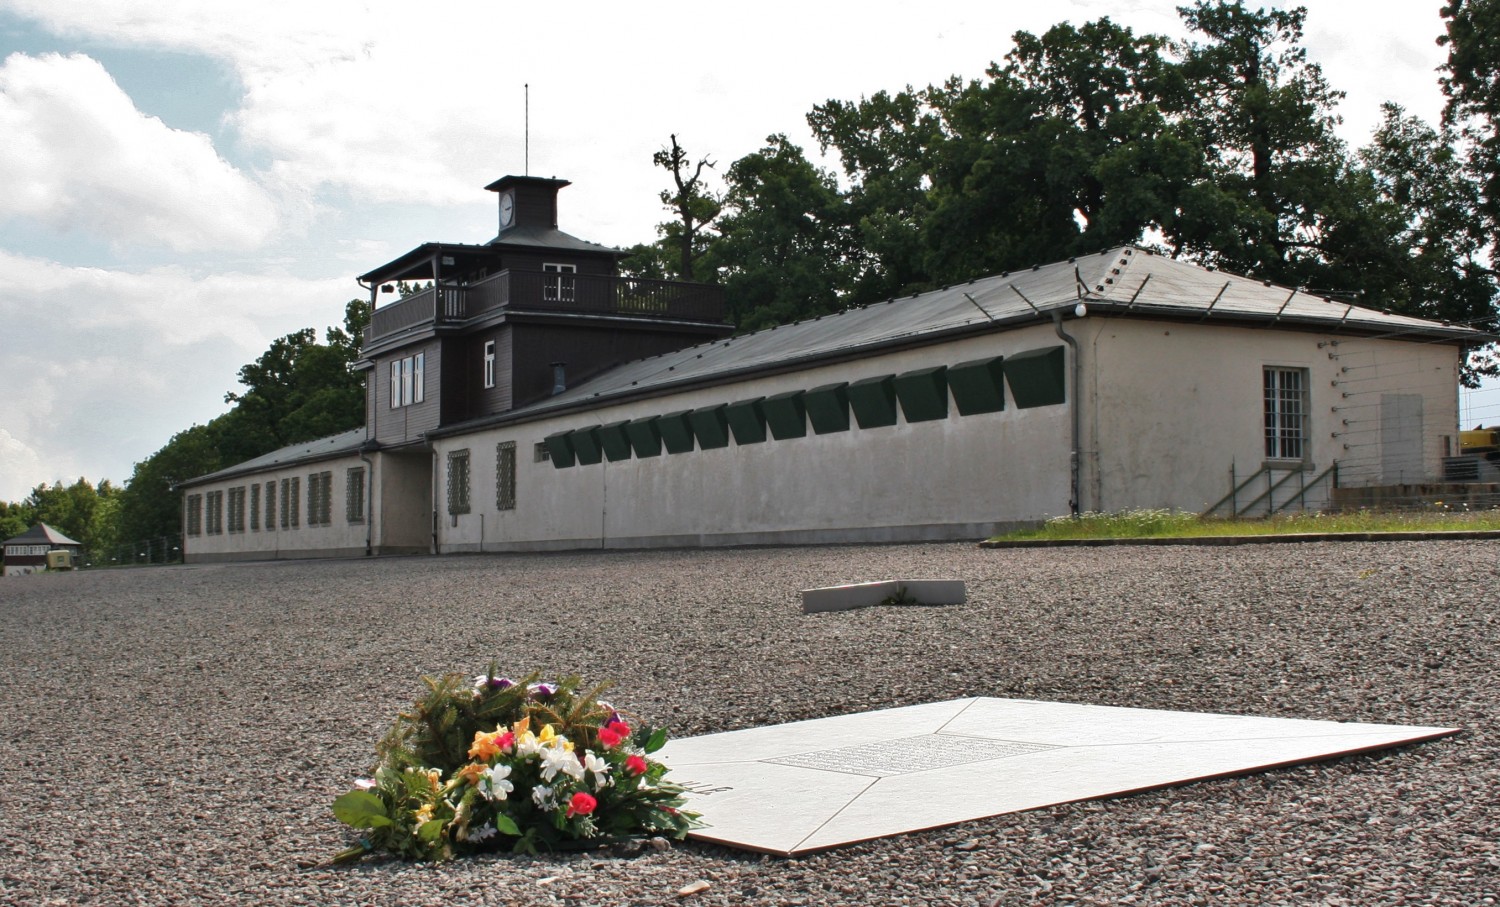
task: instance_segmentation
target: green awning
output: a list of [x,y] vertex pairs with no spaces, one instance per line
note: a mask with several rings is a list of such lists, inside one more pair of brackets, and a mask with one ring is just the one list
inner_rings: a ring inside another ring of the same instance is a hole
[[598,430],[597,435],[605,457],[612,462],[629,459],[631,455],[631,447],[626,432],[629,419],[603,425]]
[[762,401],[762,409],[773,437],[778,440],[805,437],[807,428],[805,415],[804,392],[799,389],[768,396]]
[[1003,411],[1005,406],[1003,371],[1003,357],[996,356],[962,363],[948,368],[947,380],[960,415],[967,415]]
[[887,375],[861,379],[848,384],[847,395],[857,423],[861,429],[890,426],[897,424],[897,402],[893,376]]
[[575,453],[570,440],[571,432],[565,431],[547,436],[544,440],[544,444],[548,452],[548,456],[554,467],[560,469],[574,466],[576,462]]
[[1016,406],[1021,409],[1066,403],[1066,357],[1064,348],[1060,345],[1048,348],[1028,351],[1012,355],[1006,358],[1003,364],[1003,371]]
[[729,439],[727,418],[725,413],[726,404],[698,408],[691,411],[688,416],[689,423],[697,440],[699,448],[704,450],[728,447]]
[[694,451],[694,438],[688,419],[688,411],[677,411],[656,418],[657,427],[667,452],[672,454]]
[[948,398],[945,365],[906,372],[896,376],[894,380],[895,389],[905,420],[909,423],[942,419],[948,416]]
[[599,425],[574,430],[569,433],[569,440],[575,453],[579,465],[592,465],[600,463],[602,458],[602,450],[598,437]]
[[736,443],[742,445],[765,442],[767,436],[766,421],[761,405],[763,396],[726,405],[726,417]]
[[808,418],[816,434],[823,434],[846,431],[850,428],[849,402],[846,390],[848,386],[847,381],[818,387],[806,392],[804,402]]
[[656,417],[650,418],[633,420],[625,425],[625,432],[635,456],[640,459],[661,455],[662,443]]

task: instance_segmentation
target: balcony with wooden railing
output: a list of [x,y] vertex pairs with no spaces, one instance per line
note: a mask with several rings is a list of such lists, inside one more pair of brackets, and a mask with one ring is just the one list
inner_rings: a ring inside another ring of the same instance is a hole
[[457,325],[498,310],[580,314],[714,324],[726,321],[722,288],[709,285],[609,276],[594,276],[565,273],[508,270],[468,285],[438,285],[376,308],[364,336],[365,345],[412,330],[430,326]]

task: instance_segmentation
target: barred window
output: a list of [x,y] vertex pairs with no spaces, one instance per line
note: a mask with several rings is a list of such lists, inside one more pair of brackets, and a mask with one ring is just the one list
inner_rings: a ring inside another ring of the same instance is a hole
[[260,483],[249,485],[249,503],[248,507],[250,531],[259,532],[261,513],[260,509],[261,489]]
[[210,535],[218,535],[223,533],[224,499],[224,491],[207,492],[206,499],[207,510],[206,517],[206,532]]
[[536,442],[534,446],[533,455],[533,463],[550,462],[550,451],[545,442]]
[[1309,411],[1307,370],[1296,368],[1265,367],[1263,371],[1265,454],[1269,459],[1305,459],[1308,428],[1307,418]]
[[188,494],[186,498],[186,530],[188,536],[198,536],[202,534],[203,512],[203,496],[199,494]]
[[281,479],[281,529],[294,529],[299,527],[300,513],[300,477]]
[[272,531],[276,528],[277,522],[276,518],[277,512],[276,506],[277,502],[276,492],[277,486],[275,479],[265,483],[265,499],[264,503],[265,509],[264,513],[265,517],[264,522],[266,531]]
[[346,519],[348,523],[363,523],[365,519],[365,469],[361,467],[348,468],[346,475]]
[[470,488],[469,449],[448,452],[448,513],[452,515],[466,514],[470,512]]
[[496,505],[498,510],[512,510],[516,508],[516,445],[514,441],[497,443],[496,454]]
[[245,529],[245,504],[246,490],[244,486],[240,486],[229,489],[228,494],[228,531],[232,534],[244,533]]
[[331,524],[331,501],[332,471],[325,471],[308,475],[307,500],[307,526],[323,526]]

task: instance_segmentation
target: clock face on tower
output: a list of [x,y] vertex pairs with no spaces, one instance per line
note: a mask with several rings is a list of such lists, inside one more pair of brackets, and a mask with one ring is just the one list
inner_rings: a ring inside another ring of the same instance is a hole
[[509,228],[514,222],[515,212],[515,200],[513,191],[507,191],[500,194],[499,203],[500,227]]

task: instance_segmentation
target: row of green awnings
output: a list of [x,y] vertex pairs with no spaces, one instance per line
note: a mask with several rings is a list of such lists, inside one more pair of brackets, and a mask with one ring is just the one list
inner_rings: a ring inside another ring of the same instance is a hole
[[808,424],[819,435],[847,431],[852,421],[862,429],[895,426],[898,410],[908,424],[948,418],[950,397],[961,416],[1004,411],[1006,385],[1016,408],[1025,409],[1066,403],[1065,352],[1061,345],[1012,355],[979,359],[952,366],[941,366],[782,393],[635,420],[628,420],[555,433],[543,441],[555,468],[661,455],[662,449],[671,454],[728,447],[731,437],[738,446],[807,436]]

